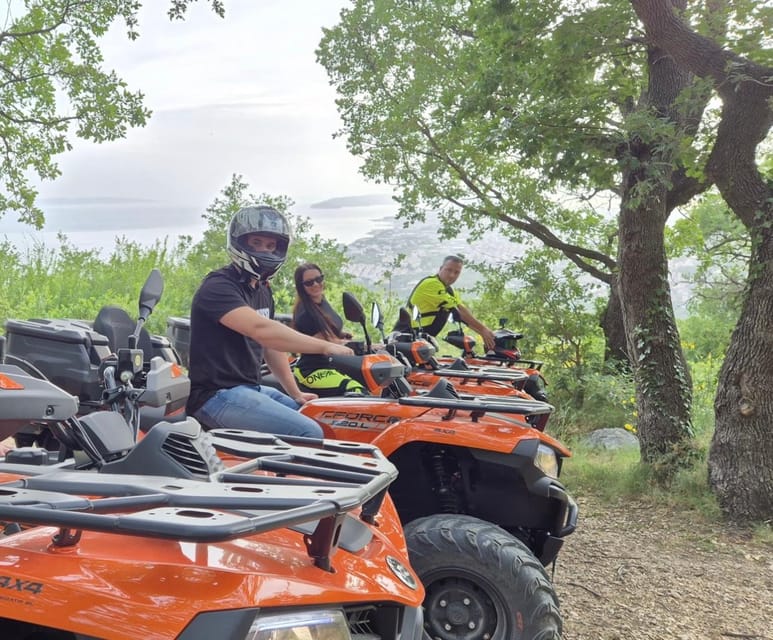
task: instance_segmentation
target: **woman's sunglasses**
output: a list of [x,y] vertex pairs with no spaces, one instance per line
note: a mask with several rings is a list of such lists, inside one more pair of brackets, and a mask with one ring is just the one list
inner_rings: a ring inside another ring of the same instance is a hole
[[317,277],[302,281],[302,284],[306,287],[310,287],[314,285],[315,283],[317,284],[321,284],[324,280],[324,275],[319,275]]

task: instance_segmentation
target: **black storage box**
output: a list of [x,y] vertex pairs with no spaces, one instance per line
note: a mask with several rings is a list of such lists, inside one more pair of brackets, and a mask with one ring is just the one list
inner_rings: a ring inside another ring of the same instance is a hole
[[162,335],[150,334],[149,336],[152,348],[152,357],[161,357],[164,361],[171,362],[178,364],[182,364],[179,354],[168,338]]
[[[190,338],[190,318],[186,317],[181,317],[169,316],[167,319],[167,328],[166,335],[170,341],[174,350],[179,357],[179,362],[187,368],[189,364]],[[288,326],[291,326],[292,320],[292,314],[276,314],[274,319]],[[155,353],[155,344],[154,346],[154,355]]]
[[187,368],[189,364],[190,338],[190,318],[170,316],[167,319],[167,330],[166,334],[170,341],[172,346],[179,357],[180,363]]
[[10,319],[5,322],[6,344],[6,353],[25,360],[37,368],[53,383],[81,400],[98,401],[101,397],[101,381],[99,375],[100,364],[104,358],[110,355],[111,351],[106,337],[93,331],[88,322],[75,320],[47,319],[19,320]]

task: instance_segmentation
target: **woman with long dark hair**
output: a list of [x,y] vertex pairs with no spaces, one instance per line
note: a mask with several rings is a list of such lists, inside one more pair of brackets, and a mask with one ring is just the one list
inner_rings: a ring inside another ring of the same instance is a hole
[[[338,344],[344,344],[353,338],[351,334],[343,331],[343,320],[326,299],[324,293],[325,288],[324,275],[319,266],[313,263],[305,263],[298,266],[293,274],[296,291],[296,298],[293,310],[293,327],[299,332]],[[325,357],[314,354],[301,354],[294,371],[296,379],[300,384],[321,396],[343,395],[347,393],[364,393],[364,388],[360,383],[331,368]]]

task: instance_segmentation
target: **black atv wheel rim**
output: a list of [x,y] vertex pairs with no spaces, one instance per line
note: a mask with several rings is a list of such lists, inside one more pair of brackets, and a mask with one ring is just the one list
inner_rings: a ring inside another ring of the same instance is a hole
[[498,597],[492,597],[492,589],[477,575],[471,574],[459,569],[452,571],[436,572],[422,577],[425,586],[426,596],[424,602],[426,634],[433,640],[499,640],[506,637],[504,629],[498,628],[505,615],[504,605]]

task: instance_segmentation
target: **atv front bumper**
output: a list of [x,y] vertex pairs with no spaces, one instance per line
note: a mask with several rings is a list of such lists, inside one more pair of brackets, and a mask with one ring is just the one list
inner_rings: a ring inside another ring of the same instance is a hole
[[547,485],[547,497],[560,503],[561,508],[556,510],[556,515],[555,525],[548,531],[543,544],[541,553],[538,557],[545,567],[555,560],[564,542],[564,538],[575,531],[579,510],[577,505],[561,484],[549,478],[544,478]]
[[566,537],[576,530],[579,507],[559,480],[545,474],[534,462],[539,440],[526,440],[520,442],[509,455],[476,449],[470,451],[477,462],[475,466],[475,482],[470,485],[469,504],[475,504],[472,514],[495,523],[524,541],[540,561],[546,566],[554,561]]

